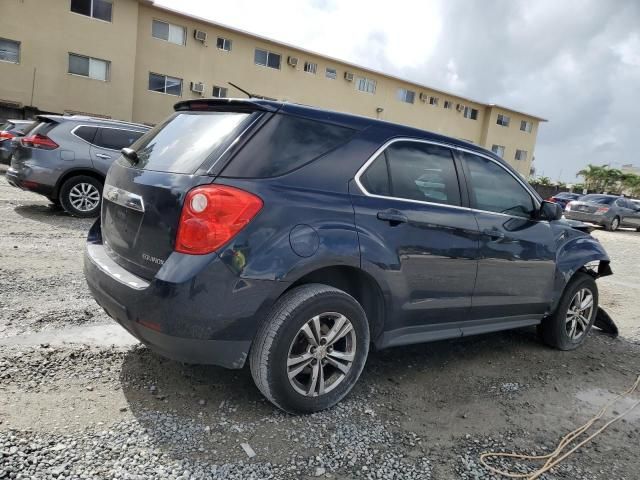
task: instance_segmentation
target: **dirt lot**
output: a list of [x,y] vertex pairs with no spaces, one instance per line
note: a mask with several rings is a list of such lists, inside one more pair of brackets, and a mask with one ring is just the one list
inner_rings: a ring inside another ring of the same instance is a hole
[[[43,198],[11,188],[0,175],[0,478],[250,478],[418,479],[493,478],[478,465],[478,453],[489,450],[516,450],[539,454],[552,448],[561,436],[590,417],[615,393],[630,387],[640,370],[640,327],[638,321],[640,234],[631,231],[595,233],[611,254],[615,276],[600,280],[600,301],[620,326],[622,336],[615,340],[594,331],[583,348],[569,353],[552,350],[539,343],[531,329],[372,353],[359,384],[349,398],[331,411],[304,417],[285,416],[265,401],[254,387],[249,372],[181,365],[155,356],[114,325],[92,301],[82,277],[82,248],[90,221],[71,218],[49,206]],[[544,479],[640,479],[640,407]],[[249,444],[256,455],[251,459],[240,444]]]

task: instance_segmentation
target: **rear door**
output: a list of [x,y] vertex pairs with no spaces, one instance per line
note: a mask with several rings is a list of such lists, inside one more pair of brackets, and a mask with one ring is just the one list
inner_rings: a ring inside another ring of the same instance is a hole
[[465,198],[459,187],[458,170],[451,150],[447,147],[416,140],[399,140],[391,143],[364,167],[356,178],[358,186],[351,189],[351,193],[359,235],[363,268],[378,277],[382,276],[391,289],[392,309],[386,327],[387,345],[393,345],[396,337],[414,334],[420,336],[419,341],[462,334],[457,323],[469,314],[477,267],[478,230],[473,213],[464,206]]
[[[473,295],[472,319],[490,321],[503,318],[507,321],[519,316],[542,316],[550,305],[555,269],[555,241],[549,222],[537,220],[534,215],[538,208],[538,203],[518,178],[495,160],[485,157],[465,152],[460,154],[463,160],[471,205],[474,210],[480,232],[480,253],[476,286]],[[482,329],[482,322],[477,323],[478,328]]]
[[120,155],[120,149],[129,147],[142,136],[145,132],[138,131],[130,129],[98,126],[92,144],[90,152],[93,165],[96,169],[105,175],[111,165]]

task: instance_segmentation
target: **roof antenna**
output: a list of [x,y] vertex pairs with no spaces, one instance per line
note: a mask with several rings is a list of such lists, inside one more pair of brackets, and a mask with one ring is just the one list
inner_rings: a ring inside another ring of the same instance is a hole
[[247,91],[243,89],[237,85],[231,82],[228,82],[228,84],[234,87],[243,93],[247,95],[248,98],[253,98],[253,95]]

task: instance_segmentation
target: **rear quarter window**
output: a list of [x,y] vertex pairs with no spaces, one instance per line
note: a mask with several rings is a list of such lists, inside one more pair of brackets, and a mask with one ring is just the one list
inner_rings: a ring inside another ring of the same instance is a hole
[[283,114],[277,114],[266,123],[242,149],[222,172],[221,176],[240,178],[266,178],[279,176],[290,172],[307,164],[349,141],[355,133],[353,129]]

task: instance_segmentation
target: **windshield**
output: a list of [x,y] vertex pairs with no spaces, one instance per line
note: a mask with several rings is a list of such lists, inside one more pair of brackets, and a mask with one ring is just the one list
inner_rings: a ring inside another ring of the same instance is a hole
[[611,204],[615,201],[616,197],[601,195],[587,195],[582,197],[581,201],[590,203],[603,204],[607,205]]
[[[224,150],[230,141],[237,137],[245,119],[250,115],[246,113],[228,112],[182,112],[173,115],[166,121],[150,131],[131,146],[137,153],[139,160],[135,167],[140,169],[176,173],[192,174],[202,165],[209,156],[219,156]],[[121,158],[120,162],[127,162]]]

